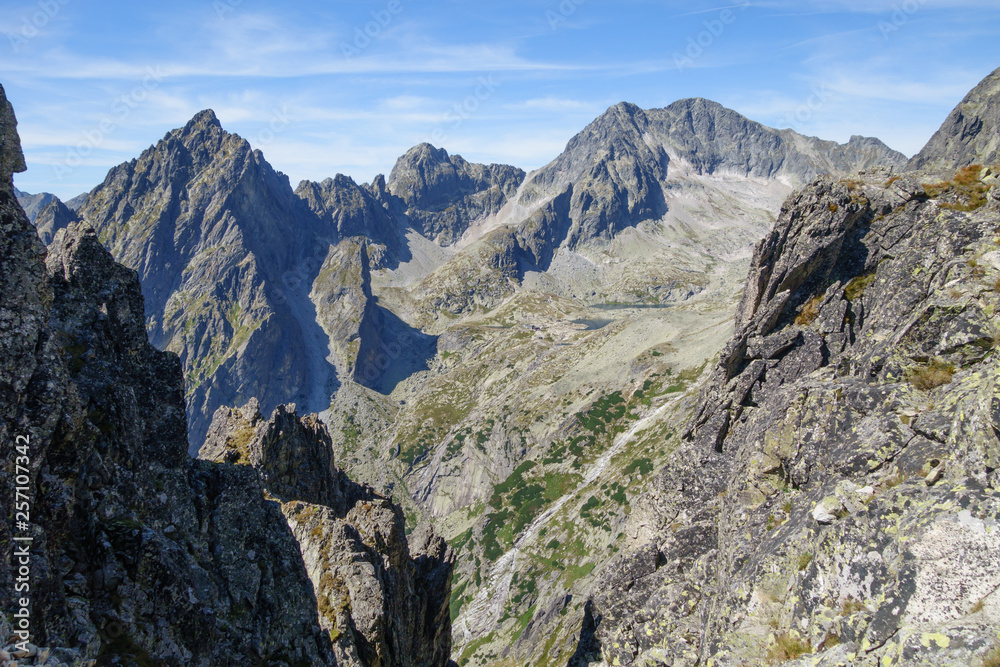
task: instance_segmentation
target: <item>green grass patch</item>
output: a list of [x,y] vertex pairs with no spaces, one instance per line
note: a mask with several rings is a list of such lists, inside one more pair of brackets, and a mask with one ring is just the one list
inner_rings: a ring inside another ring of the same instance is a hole
[[634,460],[626,467],[624,471],[626,475],[631,475],[637,472],[644,476],[650,474],[654,468],[652,460],[646,457],[642,457]]

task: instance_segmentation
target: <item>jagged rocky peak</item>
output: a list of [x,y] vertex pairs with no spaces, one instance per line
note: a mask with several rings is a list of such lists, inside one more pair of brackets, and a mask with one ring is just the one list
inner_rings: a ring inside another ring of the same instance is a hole
[[[220,419],[235,428],[207,446],[225,461],[227,445],[248,453],[247,466],[188,458],[182,368],[177,355],[153,348],[147,340],[144,302],[135,271],[116,263],[90,227],[75,223],[58,232],[47,253],[14,196],[10,171],[22,168],[12,115],[0,87],[0,350],[0,452],[3,456],[0,490],[13,498],[15,436],[30,439],[30,464],[25,475],[33,502],[29,532],[32,539],[31,646],[2,648],[20,664],[347,665],[446,665],[451,646],[448,604],[453,556],[442,539],[423,529],[409,545],[400,508],[334,469],[329,436],[314,417],[300,418],[293,408],[279,407],[268,421],[261,418],[255,402],[240,411],[221,412]],[[0,606],[13,610],[12,524],[0,523]],[[12,637],[11,617],[0,615],[0,638]]]
[[319,220],[319,232],[333,240],[337,240],[353,236],[363,236],[375,243],[397,250],[400,243],[398,230],[384,191],[384,179],[378,177],[371,186],[361,186],[348,176],[339,173],[333,178],[328,178],[320,182],[302,181],[294,193],[305,202],[309,209]]
[[265,490],[280,500],[283,514],[297,540],[317,598],[321,626],[330,634],[337,664],[356,665],[443,666],[448,663],[451,646],[449,607],[451,571],[455,556],[441,537],[424,525],[410,544],[405,536],[403,510],[368,487],[354,483],[333,466],[331,440],[325,426],[312,415],[300,419],[293,406],[279,406],[268,420],[262,417],[256,400],[239,409],[219,408],[199,455],[204,459],[251,465],[259,474]]
[[646,140],[650,123],[645,111],[632,103],[622,102],[611,107],[577,134],[571,138],[562,154],[532,177],[533,184],[562,186],[577,182],[582,178],[601,176],[603,168],[598,165],[625,159],[633,159],[640,163],[644,172],[650,172],[653,177],[662,180],[666,178],[669,157],[661,146],[651,145]]
[[307,292],[312,276],[303,274],[303,257],[316,249],[310,236],[315,229],[301,199],[295,196],[286,177],[275,171],[245,139],[225,131],[212,110],[205,110],[134,159],[110,170],[104,182],[91,192],[78,214],[96,229],[117,260],[138,271],[146,303],[148,328],[153,345],[179,353],[185,366],[192,442],[200,442],[217,407],[257,398],[267,410],[288,399],[302,401],[307,387],[326,385],[330,369],[309,359],[304,340],[317,325],[308,317]]
[[[567,231],[554,234],[573,247],[592,239],[612,239],[625,228],[662,217],[670,207],[668,190],[694,176],[723,174],[766,181],[780,181],[785,187],[805,183],[824,173],[848,173],[875,165],[902,167],[907,159],[875,139],[855,137],[845,144],[805,137],[790,130],[776,130],[757,123],[713,101],[695,98],[680,100],[665,108],[644,110],[624,101],[610,108],[569,141],[563,153],[528,179],[519,201],[528,208],[540,202],[547,208],[547,215],[561,223],[549,226],[548,235],[562,227]],[[556,199],[567,195],[571,198],[565,217],[552,210]]]
[[576,180],[590,162],[625,154],[631,155],[661,180],[665,178],[670,158],[679,159],[702,175],[721,171],[759,178],[783,178],[796,183],[804,183],[821,173],[851,172],[876,165],[899,167],[905,165],[906,157],[889,148],[877,139],[854,136],[846,145],[805,137],[790,130],[776,130],[750,120],[733,110],[713,101],[700,98],[681,99],[664,108],[644,110],[631,103],[619,103],[609,109],[569,142],[565,152],[539,175],[540,181]]
[[931,171],[941,175],[950,175],[954,170],[974,164],[989,166],[1000,164],[1000,68],[984,78],[953,110],[942,125],[920,152],[911,159],[908,165],[910,169]]
[[455,242],[474,220],[497,213],[517,190],[526,175],[523,170],[507,165],[469,163],[458,155],[449,155],[446,150],[424,143],[411,149],[397,160],[386,183],[389,192],[402,200],[414,226],[426,236],[446,245]]

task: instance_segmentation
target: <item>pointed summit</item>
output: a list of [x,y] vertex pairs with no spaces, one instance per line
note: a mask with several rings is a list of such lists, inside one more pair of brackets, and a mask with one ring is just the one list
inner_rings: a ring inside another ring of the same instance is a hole
[[449,155],[446,150],[423,143],[412,148],[397,160],[386,183],[390,192],[404,201],[411,219],[426,236],[446,245],[455,242],[474,219],[497,212],[515,192],[526,175],[523,171],[512,166],[492,164],[488,165],[469,163],[459,155]]
[[195,114],[185,127],[185,130],[197,127],[215,127],[221,129],[221,124],[213,109],[206,109]]

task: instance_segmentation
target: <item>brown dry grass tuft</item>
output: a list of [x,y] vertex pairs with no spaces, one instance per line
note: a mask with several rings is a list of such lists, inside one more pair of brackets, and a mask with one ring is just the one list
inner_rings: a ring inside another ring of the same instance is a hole
[[927,391],[951,382],[955,372],[955,368],[953,364],[934,359],[927,363],[907,370],[906,378],[917,390]]
[[940,204],[942,208],[967,212],[978,209],[986,203],[986,194],[990,187],[981,181],[982,165],[971,165],[958,171],[951,180],[935,183],[923,184],[924,191],[929,198],[936,199],[947,195],[951,201]]
[[822,299],[822,295],[817,295],[812,298],[803,305],[795,319],[794,324],[802,326],[807,326],[813,322],[818,316],[818,307]]
[[812,647],[810,642],[790,633],[786,632],[775,637],[775,642],[770,647],[768,653],[768,659],[773,664],[784,662],[795,659],[801,656],[812,652]]

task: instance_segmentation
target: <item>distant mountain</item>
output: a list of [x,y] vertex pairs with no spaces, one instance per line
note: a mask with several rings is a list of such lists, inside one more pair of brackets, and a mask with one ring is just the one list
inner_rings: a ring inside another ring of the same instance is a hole
[[49,193],[29,194],[14,188],[14,193],[18,202],[24,210],[30,221],[34,223],[36,217],[39,211],[45,206],[54,200],[55,196]]
[[[592,295],[595,301],[656,301],[690,295],[702,289],[702,267],[715,258],[746,248],[773,223],[775,212],[791,189],[823,173],[844,174],[878,165],[901,169],[907,158],[876,139],[854,136],[846,145],[768,128],[714,102],[688,98],[661,109],[644,110],[628,102],[613,106],[570,140],[565,150],[552,162],[526,177],[516,192],[505,196],[462,231],[464,242],[472,247],[424,278],[415,294],[427,315],[443,311],[453,316],[501,303],[533,271],[553,277],[546,287],[564,296]],[[397,163],[388,185],[423,205],[443,208],[451,214],[464,210],[456,195],[431,201],[426,183],[437,182],[421,175],[453,172],[446,153],[424,144],[413,149]],[[629,250],[629,267],[596,265],[587,253],[600,253],[633,237],[626,230],[642,235],[657,228],[659,240],[642,243]],[[647,261],[641,256],[669,246],[676,258],[679,244],[691,248],[682,259]],[[553,262],[562,249],[565,261],[553,267]],[[403,173],[413,192],[402,187]],[[511,173],[505,191],[516,182]]]
[[625,227],[662,216],[668,207],[664,183],[675,174],[693,173],[700,176],[731,175],[754,179],[776,180],[791,186],[803,184],[823,173],[849,173],[876,165],[903,167],[907,158],[876,139],[854,136],[846,145],[799,135],[793,131],[770,129],[714,102],[697,98],[681,100],[661,109],[643,110],[633,104],[621,103],[608,110],[570,140],[564,152],[552,162],[530,176],[520,200],[526,206],[546,194],[561,193],[572,187],[572,196],[568,211],[567,241],[571,247],[594,237],[611,238]]
[[51,201],[38,210],[33,221],[35,225],[37,232],[43,243],[47,245],[51,244],[57,232],[80,220],[80,216],[74,211],[69,208],[58,198],[53,197]]
[[[30,194],[14,188],[14,192],[18,202],[22,207],[31,222],[35,223],[38,215],[43,209],[54,201],[58,201],[59,198],[49,193]],[[65,202],[60,202],[65,207],[71,211],[76,211],[86,198],[88,193],[83,193]]]
[[934,170],[940,172],[948,172],[977,163],[986,166],[992,166],[1000,163],[1000,69],[996,69],[971,90],[949,115],[946,120],[921,151],[910,160],[908,168],[918,170]]
[[[903,160],[876,140],[854,139],[843,146],[767,128],[713,103],[691,99],[658,111],[617,104],[582,131],[553,162],[530,175],[506,165],[477,165],[425,143],[405,153],[389,175],[361,185],[342,175],[292,186],[241,138],[225,131],[212,111],[203,111],[134,160],[114,168],[78,210],[118,260],[139,271],[146,302],[147,330],[156,346],[179,352],[185,372],[191,444],[203,442],[213,411],[258,397],[262,414],[289,400],[302,412],[321,412],[341,466],[401,504],[411,525],[424,515],[439,519],[465,555],[456,566],[456,596],[451,599],[459,653],[503,651],[530,664],[542,634],[555,633],[565,658],[573,654],[595,565],[604,562],[645,474],[667,459],[661,443],[676,436],[656,420],[688,404],[672,400],[686,393],[725,337],[754,243],[770,230],[792,185],[817,174]],[[547,521],[559,507],[570,515],[546,526],[551,535],[533,546],[532,520]],[[522,560],[523,549],[544,550],[546,561]],[[639,443],[625,436],[648,425],[650,434]],[[525,627],[519,619],[538,611],[540,620]]]
[[526,174],[522,170],[506,165],[469,164],[460,156],[451,156],[444,150],[425,143],[412,148],[398,159],[389,176],[387,183],[388,190],[405,203],[406,212],[415,228],[426,237],[444,245],[451,245],[459,239],[471,222],[479,218],[496,214],[516,192]]
[[213,412],[222,405],[242,404],[255,396],[265,411],[292,400],[309,409],[324,409],[312,399],[327,395],[336,378],[307,294],[318,265],[306,269],[312,231],[303,202],[294,195],[286,177],[276,171],[242,137],[224,132],[213,111],[203,111],[135,159],[110,170],[103,184],[91,191],[78,213],[94,228],[117,260],[138,271],[146,303],[150,339],[157,347],[179,353],[184,365],[192,441],[199,444]]

